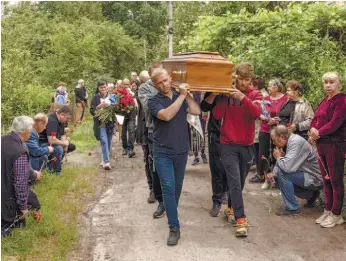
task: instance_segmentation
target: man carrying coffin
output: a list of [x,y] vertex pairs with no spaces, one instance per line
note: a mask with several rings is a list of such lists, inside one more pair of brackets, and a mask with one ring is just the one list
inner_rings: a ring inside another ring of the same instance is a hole
[[165,69],[158,68],[153,71],[151,78],[158,93],[153,97],[149,99],[148,107],[154,121],[155,127],[153,135],[153,150],[154,162],[156,170],[160,179],[163,195],[163,200],[167,215],[170,232],[167,241],[167,245],[171,246],[177,244],[180,237],[180,228],[177,209],[182,188],[189,149],[188,136],[187,113],[194,115],[199,115],[201,111],[198,105],[187,91],[188,85],[183,83],[179,87],[179,93],[171,89],[171,78]]
[[236,88],[229,89],[229,96],[224,95],[216,105],[212,112],[216,120],[222,120],[220,131],[221,155],[221,160],[226,174],[227,182],[230,194],[230,198],[228,198],[228,207],[226,211],[235,216],[236,222],[236,237],[247,237],[247,228],[248,224],[245,214],[242,193],[246,177],[253,161],[254,153],[255,119],[261,115],[261,109],[259,103],[262,98],[262,94],[252,86],[252,80],[254,76],[251,64],[239,64],[235,71],[236,79]]

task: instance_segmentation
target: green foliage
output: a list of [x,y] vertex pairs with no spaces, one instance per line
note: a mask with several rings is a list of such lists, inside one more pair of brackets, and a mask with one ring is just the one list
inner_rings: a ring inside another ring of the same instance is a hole
[[266,2],[236,2],[232,1],[216,2],[184,1],[174,1],[174,53],[183,52],[189,49],[187,39],[191,32],[197,27],[198,23],[196,23],[200,17],[211,16],[217,17],[218,16],[225,16],[230,13],[234,14],[238,13],[243,9],[252,14],[255,14],[258,9],[261,8],[269,10],[274,10],[278,7],[286,8],[289,2],[278,2],[274,1]]
[[[4,12],[7,15],[2,18],[2,116],[3,124],[9,125],[14,117],[21,114],[32,115],[40,111],[45,111],[50,104],[51,95],[56,87],[58,82],[62,81],[67,83],[68,92],[72,94],[79,78],[84,79],[91,98],[95,91],[96,82],[103,77],[111,80],[128,77],[135,68],[139,69],[143,63],[143,51],[142,42],[128,35],[120,24],[107,21],[103,16],[101,3],[93,2],[46,2],[34,3],[22,2],[14,8],[6,6]],[[32,98],[34,91],[37,91],[37,96]],[[28,89],[29,93],[22,91]]]
[[2,113],[2,121],[5,122],[11,123],[14,116],[24,115],[33,116],[39,112],[48,112],[50,105],[50,100],[52,96],[52,92],[50,89],[37,85],[32,85],[30,84],[26,86],[21,85],[22,88],[12,88],[12,90],[5,91],[3,88],[2,91],[1,101],[2,105],[1,107]]
[[[102,8],[104,16],[108,18],[111,21],[121,24],[127,33],[134,38],[141,39],[140,49],[142,53],[146,52],[148,62],[159,58],[157,51],[161,49],[161,36],[166,34],[166,26],[168,25],[167,16],[167,2],[152,2],[148,1],[138,2],[125,1],[121,2],[107,2],[102,2]],[[144,68],[144,63],[137,63],[137,66],[133,68],[138,71]],[[146,42],[146,48],[144,51],[144,39]],[[167,49],[167,41],[165,45]],[[160,57],[164,59],[165,57]]]
[[[218,51],[235,63],[249,61],[253,63],[257,75],[264,77],[268,80],[273,77],[280,77],[284,79],[293,79],[300,80],[306,88],[306,95],[315,107],[323,97],[321,77],[326,71],[333,71],[346,72],[345,41],[342,37],[345,31],[346,23],[346,8],[333,5],[328,6],[324,4],[294,4],[290,5],[285,9],[277,8],[271,11],[264,9],[258,9],[255,14],[249,12],[244,8],[238,13],[228,13],[224,16],[211,16],[199,17],[196,30],[192,32],[187,42],[189,50],[199,50]],[[329,32],[340,32],[331,36]]]

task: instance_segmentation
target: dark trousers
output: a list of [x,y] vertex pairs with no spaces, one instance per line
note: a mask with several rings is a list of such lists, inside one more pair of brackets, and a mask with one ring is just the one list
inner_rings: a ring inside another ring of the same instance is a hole
[[156,170],[155,169],[153,159],[153,146],[152,133],[149,133],[148,136],[148,148],[149,154],[148,159],[148,163],[151,175],[152,175],[152,187],[154,192],[155,198],[158,202],[163,202],[161,185],[159,177]]
[[128,149],[132,150],[134,149],[135,137],[136,128],[135,121],[136,118],[132,116],[129,118],[125,118],[123,124],[122,128],[122,132],[121,136],[123,149]]
[[[271,166],[274,166],[276,162],[274,158],[271,156],[271,152],[272,152],[274,148],[274,144],[271,141],[270,133],[260,132],[259,135],[259,149],[258,153],[259,159],[259,167],[257,170],[258,175],[262,176],[270,171]],[[267,160],[261,160],[262,154]],[[268,163],[269,160],[269,165]]]
[[[11,212],[13,215],[13,219],[11,220],[7,217],[5,221],[2,217],[1,222],[1,228],[2,232],[6,230],[8,227],[12,226],[12,228],[16,227],[16,224],[20,223],[24,223],[25,225],[25,220],[21,220],[15,221],[17,217],[22,215],[22,213],[20,209],[19,210],[18,205],[15,206],[18,208],[13,208],[12,207]],[[40,210],[40,204],[38,200],[37,196],[29,187],[28,196],[28,200],[27,202],[28,210],[36,211]],[[4,211],[8,211],[6,210],[1,210]]]
[[149,165],[149,145],[147,144],[143,144],[141,145],[143,152],[144,155],[145,169],[148,185],[150,190],[151,191],[153,187],[153,180],[151,171]]
[[36,211],[40,210],[40,204],[36,194],[30,189],[29,188],[28,199],[27,203],[28,205],[28,209],[31,210]]
[[[342,210],[343,203],[345,190],[344,185],[343,179],[344,175],[344,168],[346,149],[346,143],[324,144],[318,144],[317,147],[320,160],[318,161],[323,178],[324,187],[325,205],[325,209],[329,211],[336,215],[340,215]],[[329,179],[324,178],[328,173]]]
[[228,188],[229,188],[230,196],[228,200],[228,206],[233,208],[236,219],[240,218],[245,217],[244,207],[242,193],[247,175],[249,170],[252,165],[254,153],[254,146],[244,146],[232,144],[221,144],[221,158],[222,164],[226,173]]
[[215,202],[222,203],[222,198],[223,194],[227,191],[227,183],[226,174],[222,165],[221,160],[221,145],[219,140],[219,136],[212,132],[208,134],[209,162],[210,169],[211,173],[212,191],[212,201]]
[[254,143],[254,157],[256,168],[256,173],[259,169],[260,160],[259,151],[259,141],[258,143]]

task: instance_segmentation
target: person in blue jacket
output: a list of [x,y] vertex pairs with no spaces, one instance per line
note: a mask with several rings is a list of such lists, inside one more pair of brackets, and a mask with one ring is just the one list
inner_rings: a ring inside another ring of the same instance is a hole
[[47,128],[46,127],[46,126],[48,122],[48,118],[46,114],[42,113],[38,113],[34,118],[34,123],[29,140],[25,141],[28,149],[29,155],[29,161],[32,168],[33,169],[39,171],[43,165],[48,159],[48,155],[54,151],[54,148],[51,146],[46,146],[40,147],[39,144],[39,137],[38,133],[40,133]]

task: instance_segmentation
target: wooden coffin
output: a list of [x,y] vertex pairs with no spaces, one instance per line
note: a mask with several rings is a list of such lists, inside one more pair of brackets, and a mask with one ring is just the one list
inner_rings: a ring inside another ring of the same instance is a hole
[[228,89],[232,88],[232,76],[234,64],[233,64],[217,52],[190,52],[186,53],[175,54],[162,62],[164,67],[170,75],[172,79],[172,84],[175,89],[182,83],[188,83],[190,86],[190,91],[195,91],[216,92],[225,93]]

